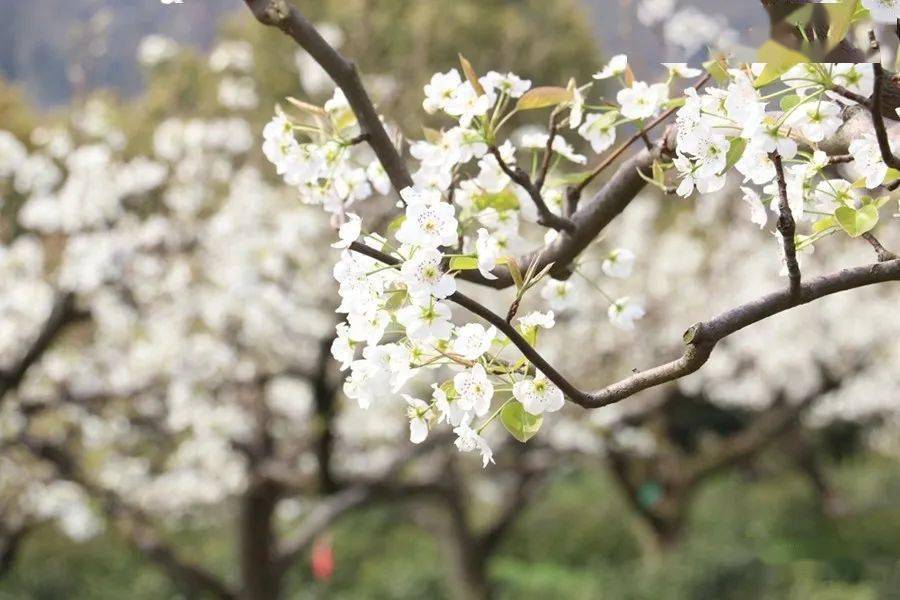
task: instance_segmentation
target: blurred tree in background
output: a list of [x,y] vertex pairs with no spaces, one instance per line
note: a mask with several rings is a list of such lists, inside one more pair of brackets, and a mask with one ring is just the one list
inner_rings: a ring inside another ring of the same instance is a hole
[[[421,2],[410,0],[327,0],[309,5],[310,16],[348,56],[354,57],[382,112],[391,115],[401,127],[413,127],[409,135],[419,135],[416,124],[422,122],[421,89],[435,71],[449,69],[458,63],[458,53],[464,48],[470,60],[498,70],[509,70],[551,84],[565,85],[569,78],[587,79],[601,60],[598,49],[578,0],[564,0],[550,4],[536,0],[458,0],[451,2]],[[260,125],[270,118],[273,106],[289,96],[325,100],[334,88],[318,65],[284,36],[275,36],[241,13],[223,23],[220,39],[248,41],[254,49],[254,63],[247,76],[255,82],[259,100],[248,119]],[[131,104],[124,122],[131,140],[146,139],[147,129],[163,118],[183,114],[207,116],[222,110],[211,75],[204,67],[204,57],[191,49],[153,67],[148,74],[148,90]]]
[[[352,514],[331,529],[335,568],[332,577],[317,579],[301,560],[286,572],[286,598],[382,598],[467,597],[453,554],[454,535],[463,538],[462,551],[477,550],[473,576],[502,598],[708,598],[872,598],[889,597],[900,584],[900,515],[887,499],[900,488],[894,462],[867,451],[866,436],[880,424],[880,414],[809,431],[790,410],[790,426],[715,468],[714,474],[682,495],[667,495],[667,469],[684,457],[707,459],[745,431],[754,431],[769,407],[781,408],[780,396],[802,369],[785,373],[769,363],[762,399],[740,397],[747,387],[746,356],[735,342],[730,362],[691,391],[670,388],[629,414],[610,411],[608,423],[574,412],[549,433],[546,451],[554,461],[540,472],[541,492],[524,501],[491,553],[471,546],[513,485],[497,489],[476,469],[461,469],[460,484],[441,501],[452,517],[463,515],[455,530],[432,526],[434,507],[390,504]],[[309,14],[345,54],[356,59],[379,108],[414,138],[423,115],[420,90],[434,72],[455,67],[460,50],[480,69],[513,70],[542,84],[565,85],[571,76],[586,82],[601,63],[585,20],[574,3],[525,0],[462,0],[450,2],[330,0],[313,5]],[[334,91],[293,43],[242,16],[226,23],[211,56],[158,39],[143,48],[148,88],[141,96],[126,101],[106,92],[79,98],[69,113],[38,117],[14,88],[0,91],[1,125],[36,149],[35,128],[53,123],[82,133],[85,125],[100,119],[113,134],[103,141],[122,152],[122,161],[154,152],[154,138],[167,120],[188,138],[218,118],[239,116],[256,133],[288,95],[322,104]],[[115,526],[84,544],[75,544],[40,522],[28,533],[11,569],[0,581],[0,598],[174,598],[181,590],[154,568]],[[671,282],[672,289],[654,289],[648,337],[672,338],[661,315],[685,315],[707,303],[705,298],[674,298],[674,287],[727,281],[723,274],[738,270],[730,257],[697,265],[697,248],[715,248],[724,243],[701,226],[693,229],[683,222],[695,209],[653,196],[628,223],[629,245],[659,229],[672,232],[659,243],[659,259],[646,266],[648,280]],[[239,560],[236,517],[243,499],[239,493],[173,522],[167,531],[170,544],[225,577]],[[587,380],[603,380],[611,370],[641,354],[637,342],[611,338],[608,326],[561,315],[562,340],[550,352],[571,357],[571,370]],[[231,190],[229,178],[211,178],[198,220],[225,215],[226,195],[294,217],[289,193],[249,185]],[[161,439],[152,426],[135,446],[163,472],[168,448],[185,442],[186,434]],[[817,488],[791,441],[803,435],[829,473],[829,488]],[[134,213],[143,216],[178,212],[159,191],[142,198]],[[17,236],[15,216],[25,197],[13,191],[4,202],[4,243]],[[659,506],[672,499],[677,505],[674,533],[653,530]],[[822,508],[830,488],[853,491],[852,501],[833,512]],[[274,431],[280,442],[301,440],[289,415]],[[306,287],[329,293],[330,279],[324,269],[307,276]],[[805,329],[827,337],[828,327],[812,319],[782,333],[784,339]],[[241,67],[214,59],[217,48],[238,62],[248,42],[252,61]],[[736,255],[747,257],[758,239],[729,239]],[[236,170],[261,161],[255,137],[252,150],[237,159]],[[212,152],[184,170],[219,167],[220,156]],[[732,210],[709,210],[708,218],[724,224],[738,219]],[[449,462],[431,466],[441,480],[456,479]],[[57,263],[61,236],[49,235],[49,263]],[[116,417],[134,418],[131,407],[120,404],[110,409]],[[223,266],[242,255],[222,252],[210,261]],[[839,445],[829,436],[844,425],[851,433]],[[842,355],[854,355],[858,345],[834,346]],[[218,239],[217,251],[230,248],[227,230]],[[168,166],[175,172],[189,162],[175,157]],[[597,248],[592,257],[599,264],[608,249]],[[517,473],[497,468],[506,483]],[[402,423],[393,441],[405,445]],[[599,356],[572,349],[597,347]],[[73,438],[65,439],[69,450],[80,450]],[[316,322],[328,322],[331,305]],[[100,458],[86,451],[87,465]],[[810,384],[813,397],[823,391]]]

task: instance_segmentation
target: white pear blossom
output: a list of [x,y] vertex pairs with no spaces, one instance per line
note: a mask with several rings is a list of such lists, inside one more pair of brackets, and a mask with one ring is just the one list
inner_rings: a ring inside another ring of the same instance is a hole
[[470,414],[459,407],[458,403],[449,399],[446,392],[442,388],[436,384],[432,384],[433,395],[432,396],[434,406],[437,411],[439,424],[445,422],[454,427],[459,426],[465,417]]
[[643,318],[645,311],[643,306],[633,301],[629,297],[618,298],[615,303],[611,304],[608,310],[608,316],[611,323],[618,328],[627,331],[631,331],[635,329],[634,321]]
[[364,313],[352,313],[348,314],[347,322],[349,326],[348,334],[350,339],[358,341],[363,341],[369,345],[377,345],[382,338],[391,318],[388,312],[384,310],[371,310]]
[[497,332],[493,326],[487,329],[480,324],[474,323],[470,323],[456,329],[455,338],[451,345],[451,351],[466,360],[477,360],[489,350],[496,336]]
[[486,440],[470,427],[471,420],[471,416],[463,419],[461,423],[453,430],[457,437],[454,443],[461,452],[470,452],[477,451],[481,453],[484,468],[486,468],[488,464],[493,463],[493,454],[491,449]]
[[495,71],[490,71],[478,80],[486,91],[496,91],[501,93],[505,93],[512,98],[519,98],[531,88],[531,81],[522,79],[513,73],[502,74]]
[[452,69],[445,73],[437,73],[433,75],[429,83],[424,86],[425,98],[423,105],[424,110],[429,114],[433,114],[440,110],[445,110],[447,105],[456,89],[463,83],[460,74],[457,69]]
[[750,216],[751,222],[759,226],[761,230],[768,222],[768,214],[764,204],[761,200],[759,195],[753,188],[745,187],[741,187],[743,194],[742,198],[748,206],[750,210]]
[[357,214],[348,213],[346,222],[341,225],[338,232],[339,236],[339,240],[331,245],[334,248],[343,249],[347,248],[358,239],[361,233],[361,219]]
[[336,329],[336,336],[331,345],[331,353],[334,359],[340,363],[340,370],[345,371],[350,367],[355,357],[355,345],[353,341],[350,337],[350,326],[346,323],[339,323]]
[[450,321],[452,310],[444,303],[430,300],[421,304],[415,302],[397,311],[396,316],[399,323],[405,327],[407,336],[412,340],[426,340],[430,339],[441,340],[448,339],[454,327]]
[[494,237],[484,228],[479,228],[476,241],[476,252],[479,272],[486,279],[493,280],[498,278],[492,272],[496,266],[500,249],[499,241]]
[[[700,69],[689,67],[687,63],[671,62],[667,63],[665,62],[661,64],[667,68],[671,76],[683,78],[693,78],[699,76],[704,72]],[[664,2],[673,2],[673,0],[661,0]],[[660,1],[658,0],[649,0],[654,1]]]
[[594,74],[593,78],[597,80],[602,80],[621,75],[626,71],[628,63],[627,55],[620,54],[612,57],[609,63],[600,71]]
[[841,116],[841,108],[838,104],[828,101],[816,101],[803,104],[791,112],[787,119],[787,123],[799,129],[801,134],[811,142],[820,142],[834,134],[842,124]]
[[598,154],[603,152],[612,146],[616,139],[616,135],[615,122],[618,116],[618,111],[609,111],[604,113],[594,113],[587,115],[583,124],[579,127],[578,132],[580,136],[590,142],[593,151]]
[[541,297],[548,302],[551,308],[555,311],[564,311],[573,306],[575,301],[574,293],[574,285],[569,280],[564,280],[548,279],[541,291]]
[[617,278],[629,278],[632,272],[636,258],[635,254],[631,251],[627,249],[615,249],[604,259],[601,266],[602,270],[607,276]]
[[520,326],[524,331],[532,330],[537,328],[550,329],[555,326],[555,314],[552,310],[545,312],[535,311],[522,316],[518,319]]
[[650,85],[642,81],[635,81],[630,87],[620,90],[617,95],[617,102],[621,105],[620,112],[625,118],[637,120],[649,118],[655,114],[668,99],[668,87],[664,84],[659,83]]
[[863,174],[867,188],[872,189],[881,185],[887,176],[888,168],[883,160],[878,142],[873,135],[865,135],[851,141],[848,152],[854,157],[854,165]]
[[436,248],[440,246],[450,246],[457,242],[457,232],[458,224],[453,206],[446,203],[427,204],[418,203],[407,206],[406,217],[395,235],[396,239],[402,243],[427,248]]
[[456,292],[456,283],[453,277],[443,271],[442,266],[442,255],[439,251],[432,249],[418,250],[413,258],[405,262],[401,268],[402,281],[406,284],[410,294],[417,297],[432,295],[438,298],[445,298]]
[[546,412],[555,412],[561,410],[564,405],[564,396],[561,390],[541,373],[537,372],[535,377],[526,379],[516,382],[513,386],[513,397],[522,404],[525,411],[533,415],[540,415]]
[[469,127],[474,118],[486,115],[494,102],[493,93],[479,94],[467,80],[456,88],[449,99],[445,104],[444,109],[448,114],[458,117],[461,127]]
[[415,398],[407,394],[403,394],[403,398],[407,403],[407,415],[409,419],[410,438],[410,442],[416,444],[424,442],[427,438],[429,430],[429,420],[431,416],[431,406],[423,400]]
[[484,368],[480,363],[454,376],[453,383],[457,394],[456,401],[461,409],[473,413],[478,416],[484,416],[490,409],[494,391],[493,385],[490,381]]

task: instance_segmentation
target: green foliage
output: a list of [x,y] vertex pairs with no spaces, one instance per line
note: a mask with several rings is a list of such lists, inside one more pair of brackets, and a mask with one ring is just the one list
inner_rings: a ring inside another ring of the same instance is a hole
[[540,415],[536,416],[530,414],[526,411],[521,403],[515,400],[510,400],[502,409],[500,413],[500,419],[503,425],[510,434],[517,440],[524,443],[537,434],[541,426],[543,419]]
[[[396,80],[396,93],[384,95],[378,109],[417,133],[424,115],[421,105],[422,88],[434,72],[460,67],[459,52],[464,53],[476,72],[482,75],[489,69],[501,71],[511,70],[534,81],[563,84],[571,77],[586,81],[599,63],[598,52],[582,8],[576,0],[561,0],[550,3],[540,0],[455,0],[451,2],[425,2],[413,0],[328,0],[304,3],[302,9],[312,22],[335,23],[347,35],[340,52],[356,62],[363,76],[391,74]],[[287,38],[261,26],[242,15],[224,27],[224,36],[249,40],[257,50],[256,65],[251,75],[260,88],[260,113],[271,116],[272,106],[287,96],[298,96],[300,90],[294,61],[295,45]]]
[[[900,509],[892,500],[900,491],[900,478],[894,462],[869,456],[828,467],[834,485],[851,510],[844,517],[823,516],[806,479],[775,464],[762,467],[772,471],[766,478],[750,481],[738,474],[721,477],[703,489],[692,508],[688,535],[676,552],[648,561],[642,558],[640,528],[612,481],[595,473],[577,471],[560,474],[518,521],[488,569],[500,598],[523,600],[548,598],[684,599],[711,598],[734,600],[765,598],[863,600],[893,597],[900,584]],[[407,507],[382,507],[355,514],[339,523],[334,530],[335,577],[328,583],[313,582],[306,562],[300,560],[288,574],[288,598],[448,598],[445,563],[436,540],[409,522]],[[45,529],[28,540],[16,569],[0,582],[0,600],[74,598],[96,600],[175,598],[177,592],[164,577],[111,535],[78,547]],[[228,565],[232,541],[213,532],[196,529],[179,534],[178,543],[190,556],[219,571]]]
[[873,204],[868,204],[857,210],[847,206],[842,206],[836,209],[834,215],[835,219],[839,225],[846,233],[852,237],[858,237],[873,229],[878,221],[878,210]]

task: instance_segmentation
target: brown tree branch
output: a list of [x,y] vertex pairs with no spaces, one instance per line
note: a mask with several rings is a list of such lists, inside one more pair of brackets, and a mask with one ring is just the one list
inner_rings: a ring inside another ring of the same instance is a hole
[[[560,373],[504,319],[476,301],[458,291],[447,298],[482,318],[503,333],[535,367],[547,376],[572,401],[586,408],[597,408],[618,402],[644,390],[679,379],[696,371],[707,362],[716,344],[726,337],[748,326],[790,309],[836,293],[870,285],[900,280],[900,259],[843,270],[802,283],[795,290],[780,290],[736,307],[709,320],[695,324],[685,333],[683,354],[678,359],[644,371],[639,371],[620,381],[593,392],[586,392],[579,389]],[[359,243],[352,243],[350,249],[389,265],[399,264],[399,259]]]
[[556,112],[554,109],[549,118],[548,136],[542,163],[535,180],[534,185],[538,192],[541,192],[551,165],[553,153],[553,144],[558,134],[558,124],[556,118]]
[[260,23],[278,28],[294,40],[321,66],[344,93],[359,122],[362,132],[387,173],[395,190],[399,191],[413,185],[409,170],[385,129],[361,81],[356,66],[345,58],[332,47],[303,15],[286,0],[243,0]]
[[713,448],[692,459],[688,459],[684,469],[684,478],[691,486],[703,479],[758,452],[797,423],[798,419],[823,395],[841,387],[842,381],[823,370],[823,384],[793,405],[787,404],[782,397],[777,400],[775,410],[768,410],[761,414],[744,430],[724,440]]
[[543,226],[552,228],[558,231],[573,231],[575,227],[571,220],[557,215],[551,211],[544,200],[539,187],[534,183],[526,172],[516,165],[510,165],[505,162],[498,148],[492,145],[489,150],[507,176],[527,192],[537,208],[539,216],[538,223]]
[[[550,244],[516,258],[517,263],[524,272],[532,262],[537,261],[535,271],[539,272],[548,265],[553,264],[550,274],[556,279],[564,279],[570,276],[572,263],[597,237],[634,199],[647,184],[638,172],[650,169],[655,158],[659,157],[661,150],[652,151],[643,150],[622,162],[613,175],[589,201],[582,203],[580,208],[570,217],[576,227],[571,233],[564,231]],[[513,285],[514,281],[507,270],[499,268],[492,273],[498,278],[494,280],[486,279],[474,270],[461,272],[460,279],[495,289],[504,289]]]
[[0,371],[0,404],[7,393],[17,388],[24,378],[31,366],[39,361],[65,327],[82,316],[76,311],[74,294],[66,293],[58,296],[55,301],[52,310],[38,335],[20,359],[9,369]]
[[885,248],[877,238],[870,232],[866,232],[861,237],[871,245],[875,251],[879,262],[884,262],[892,260],[896,260],[898,256]]
[[885,92],[884,88],[885,78],[885,73],[881,63],[876,61],[872,64],[874,72],[874,86],[873,93],[870,104],[870,110],[876,137],[883,160],[888,167],[896,169],[900,168],[900,160],[892,153],[884,119],[883,108]]
[[785,177],[781,155],[777,152],[772,152],[769,156],[775,166],[777,186],[779,197],[779,215],[777,227],[782,239],[782,248],[789,279],[791,293],[797,293],[801,282],[801,274],[797,258],[795,241],[796,229],[796,224],[789,204]]
[[279,577],[304,553],[310,548],[317,536],[327,529],[330,525],[349,512],[380,501],[401,499],[411,499],[439,494],[441,490],[440,484],[427,483],[423,484],[411,483],[402,483],[397,480],[400,472],[414,460],[429,452],[440,443],[447,441],[446,435],[432,435],[423,443],[408,448],[394,459],[381,474],[373,478],[341,483],[341,488],[309,513],[289,537],[282,541],[275,562],[275,572]]
[[[647,134],[657,126],[666,120],[677,111],[679,107],[673,106],[665,111],[634,133],[623,143],[604,158],[591,172],[591,173],[569,191],[569,195],[578,198],[589,184],[616,160],[633,144],[637,141],[642,139],[647,140]],[[692,86],[694,90],[700,90],[711,78],[711,73],[707,73]]]
[[177,554],[169,545],[165,543],[150,524],[147,516],[138,508],[131,506],[113,491],[102,487],[90,480],[68,448],[23,435],[20,444],[35,456],[53,465],[61,478],[76,484],[100,501],[102,508],[113,521],[119,523],[117,528],[135,548],[162,568],[172,579],[191,594],[202,591],[222,600],[238,600],[239,596],[213,574]]

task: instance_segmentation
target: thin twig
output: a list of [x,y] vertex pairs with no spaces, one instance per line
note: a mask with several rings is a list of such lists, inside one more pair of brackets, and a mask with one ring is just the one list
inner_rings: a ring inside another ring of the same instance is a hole
[[799,289],[801,278],[801,274],[797,258],[795,241],[796,229],[796,224],[789,204],[785,176],[782,161],[780,154],[776,151],[769,155],[775,167],[779,199],[778,205],[779,209],[779,216],[777,224],[777,228],[781,236],[784,259],[790,282],[790,291],[795,294]]
[[369,136],[367,140],[379,160],[397,192],[414,184],[404,161],[387,132],[370,98],[363,85],[355,65],[335,50],[300,12],[285,0],[243,0],[260,23],[278,28],[294,40],[321,66],[344,93],[359,122],[362,132]]
[[882,112],[883,96],[884,70],[880,62],[873,62],[874,80],[874,88],[870,106],[870,110],[877,140],[881,154],[883,160],[888,167],[896,169],[900,168],[900,160],[892,152]]
[[540,190],[525,171],[516,165],[510,165],[505,162],[499,149],[495,146],[490,146],[489,150],[494,157],[505,174],[528,193],[537,208],[539,216],[538,223],[543,226],[552,228],[558,231],[573,231],[576,227],[571,220],[560,216],[551,211],[544,200]]
[[828,165],[844,164],[849,163],[854,161],[853,155],[849,154],[841,154],[829,156]]
[[[668,109],[647,124],[631,136],[611,153],[593,169],[591,173],[577,185],[570,189],[570,194],[579,197],[586,187],[610,165],[618,158],[634,143],[638,140],[646,137],[647,134],[658,125],[667,119],[678,110],[678,107],[673,107]],[[694,84],[693,89],[698,90],[706,84],[712,76],[707,72],[698,82]]]
[[534,183],[534,186],[538,192],[542,191],[551,163],[553,152],[553,145],[558,133],[558,125],[556,119],[556,113],[554,110],[549,117],[549,132],[542,164]]
[[870,99],[862,95],[852,91],[841,85],[833,85],[831,89],[838,94],[859,104],[867,108],[871,108],[872,103],[871,103]]
[[76,310],[74,294],[66,293],[58,296],[51,311],[40,332],[18,361],[8,369],[0,371],[0,404],[8,392],[15,389],[21,382],[33,364],[37,363],[59,335],[63,332],[68,325],[84,316]]
[[898,256],[885,248],[877,238],[870,232],[866,232],[861,237],[868,242],[874,249],[880,263],[881,262],[896,260]]

